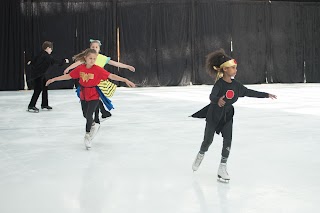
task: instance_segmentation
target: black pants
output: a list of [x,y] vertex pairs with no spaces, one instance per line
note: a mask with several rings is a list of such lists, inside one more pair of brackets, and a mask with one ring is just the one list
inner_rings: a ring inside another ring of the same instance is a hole
[[102,101],[100,99],[99,102],[99,106],[98,106],[96,111],[95,113],[95,117],[96,117],[98,116],[99,118],[99,110],[100,110],[102,114],[103,119],[104,118],[109,117],[110,113],[110,112],[106,110],[104,106]]
[[[87,133],[90,132],[93,121],[93,115],[97,108],[99,101],[99,100],[86,101],[82,100],[81,99],[82,112],[83,110],[83,115],[86,119],[86,131]],[[96,122],[94,123],[100,123],[99,119],[100,118],[95,115],[94,121]]]
[[37,77],[39,78],[34,79],[34,92],[32,96],[31,100],[28,107],[35,107],[37,101],[41,92],[42,92],[42,101],[41,106],[48,106],[48,88],[49,87],[45,86],[46,82],[46,78],[43,76]]
[[[221,155],[225,158],[228,158],[231,147],[232,135],[233,119],[232,119],[226,123],[221,131],[223,139],[223,146]],[[209,123],[207,121],[204,135],[204,139],[201,146],[200,151],[202,153],[207,152],[210,145],[211,145],[214,137],[215,131],[215,126],[213,126]]]

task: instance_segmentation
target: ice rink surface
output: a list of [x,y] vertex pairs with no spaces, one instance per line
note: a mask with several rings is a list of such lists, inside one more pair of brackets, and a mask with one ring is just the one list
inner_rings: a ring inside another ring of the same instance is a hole
[[[20,91],[0,92],[0,213],[302,213],[319,212],[320,208],[320,84],[267,84],[263,85],[245,85],[251,89],[271,93],[278,96],[278,100],[251,98],[240,98],[234,106],[235,110],[232,146],[227,168],[231,178],[229,185],[221,183],[216,180],[222,145],[221,135],[216,136],[198,171],[193,173],[191,167],[193,161],[201,145],[205,124],[204,120],[187,117],[209,103],[209,96],[212,86],[165,87],[139,88],[118,88],[112,100],[115,107],[109,120],[103,122],[90,151],[85,150],[83,141],[85,124],[78,98],[73,90],[49,90],[49,105],[53,107],[52,111],[40,111],[40,113],[28,113],[26,110],[33,91]],[[36,106],[40,109],[41,95]]]

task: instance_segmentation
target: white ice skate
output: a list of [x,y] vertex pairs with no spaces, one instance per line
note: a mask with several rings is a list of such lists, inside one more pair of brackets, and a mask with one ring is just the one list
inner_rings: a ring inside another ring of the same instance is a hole
[[204,157],[204,154],[198,153],[194,162],[192,166],[193,171],[197,171]]
[[91,147],[91,140],[90,133],[86,133],[84,139],[84,143],[87,150],[89,150]]
[[225,163],[220,163],[220,165],[218,171],[218,181],[225,183],[229,183],[230,178],[227,171],[227,164]]
[[89,135],[90,135],[91,140],[93,140],[93,139],[99,130],[100,126],[101,125],[97,123],[93,123],[93,124],[90,131]]

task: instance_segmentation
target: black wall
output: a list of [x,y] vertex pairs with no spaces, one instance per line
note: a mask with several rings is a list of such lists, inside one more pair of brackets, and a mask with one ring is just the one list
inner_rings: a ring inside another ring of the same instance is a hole
[[[224,0],[129,0],[79,1],[75,0],[63,1],[54,0],[40,1],[30,1],[6,0],[0,2],[1,20],[1,42],[0,55],[1,59],[0,78],[0,90],[16,90],[24,88],[24,70],[25,64],[32,56],[40,51],[42,42],[46,40],[54,42],[53,56],[57,58],[70,58],[75,54],[88,47],[90,38],[102,40],[102,53],[109,56],[116,62],[118,58],[117,45],[119,45],[120,62],[136,66],[136,73],[121,69],[117,69],[107,65],[106,69],[117,74],[131,79],[140,86],[168,86],[198,84],[213,84],[212,80],[206,73],[204,68],[205,56],[209,53],[219,48],[223,48],[238,61],[238,70],[237,79],[246,84],[263,83],[281,83],[320,82],[319,66],[320,50],[320,3],[309,1],[276,1]],[[66,66],[54,66],[47,71],[47,78],[61,75]],[[51,89],[64,88],[73,88],[73,81],[52,83]],[[117,43],[117,28],[119,32],[120,43]]]

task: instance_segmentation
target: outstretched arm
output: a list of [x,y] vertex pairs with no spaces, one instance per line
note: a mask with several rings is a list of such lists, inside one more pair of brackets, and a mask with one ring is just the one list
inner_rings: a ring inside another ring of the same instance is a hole
[[61,66],[65,63],[69,63],[69,61],[66,57],[66,59],[58,60],[54,58],[50,55],[51,56],[47,55],[49,56],[46,56],[50,58],[48,60],[50,61],[51,65],[55,64],[59,64],[57,65]]
[[84,63],[85,62],[77,61],[75,62],[69,66],[64,70],[64,74],[67,74],[70,70],[75,68],[80,65]]
[[242,97],[246,96],[249,97],[264,98],[268,98],[275,99],[278,97],[275,95],[263,92],[261,92],[249,89],[242,85],[241,84],[239,91],[239,96]]
[[135,87],[135,84],[127,79],[125,78],[123,78],[119,76],[114,74],[110,74],[108,78],[112,80],[120,81],[125,83],[130,87]]
[[118,62],[111,60],[107,63],[113,66],[123,68],[128,69],[133,72],[135,72],[135,68],[132,66]]
[[52,83],[56,81],[67,80],[71,79],[71,76],[69,74],[65,74],[61,76],[60,76],[50,79],[46,82],[46,86],[47,86]]
[[267,94],[269,95],[268,98],[275,99],[277,99],[277,96],[272,94]]

